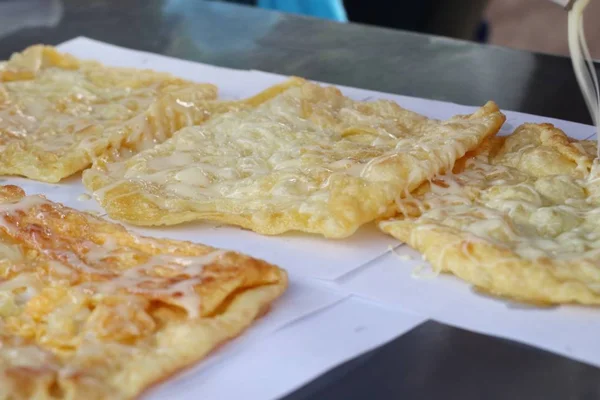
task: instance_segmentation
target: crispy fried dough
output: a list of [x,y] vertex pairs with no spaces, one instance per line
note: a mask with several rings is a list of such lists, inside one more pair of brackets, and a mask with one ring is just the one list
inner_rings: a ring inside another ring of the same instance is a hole
[[53,47],[37,45],[15,54],[9,60],[0,64],[0,174],[19,175],[46,182],[56,182],[89,166],[95,158],[117,152],[123,155],[136,152],[165,140],[182,127],[201,123],[223,106],[216,101],[217,89],[213,85],[192,83],[167,74],[146,70],[106,67],[96,62],[79,60],[67,54],[58,53]]
[[338,89],[307,83],[290,88],[254,109],[223,114],[200,126],[183,129],[170,140],[121,163],[98,163],[84,174],[83,181],[112,218],[138,225],[170,225],[192,220],[213,220],[241,226],[263,234],[278,234],[294,230],[321,234],[331,238],[348,237],[362,225],[393,212],[395,198],[413,189],[436,174],[451,168],[456,160],[498,131],[505,118],[492,101],[471,115],[454,117],[446,121],[432,120],[402,108],[390,101],[360,102],[344,97]]
[[268,308],[287,286],[286,273],[273,265],[233,252],[220,250],[197,244],[136,236],[119,225],[70,209],[37,196],[24,197],[22,190],[14,186],[2,186],[0,190],[0,353],[0,399],[131,399],[152,384],[201,359],[222,342],[237,336]]
[[452,273],[489,293],[535,303],[567,303],[600,304],[600,169],[594,163],[596,142],[572,140],[550,124],[524,124],[509,137],[492,139],[476,153],[457,162],[454,174],[442,176],[418,189],[412,198],[398,203],[404,215],[395,220],[380,222],[381,229],[421,252],[436,270]]

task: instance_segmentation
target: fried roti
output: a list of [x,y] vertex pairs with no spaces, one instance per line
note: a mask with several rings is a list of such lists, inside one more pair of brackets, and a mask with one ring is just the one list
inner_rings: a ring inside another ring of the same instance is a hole
[[390,101],[360,102],[344,97],[338,89],[304,82],[285,91],[254,109],[223,114],[200,126],[183,129],[165,143],[121,163],[98,163],[84,174],[83,181],[112,218],[138,225],[170,225],[192,220],[212,220],[240,226],[264,234],[274,235],[294,230],[321,234],[332,239],[350,236],[363,224],[394,212],[394,200],[440,172],[451,169],[456,160],[498,131],[505,118],[492,101],[470,116],[457,116],[445,121],[432,120],[405,109]]
[[120,226],[51,202],[40,196],[25,196],[22,190],[14,186],[1,186],[0,191],[0,365],[0,400],[40,399],[131,399],[151,385],[200,360],[221,343],[237,336],[268,308],[287,286],[286,272],[272,265],[234,252],[220,250],[197,244],[136,236]]
[[214,108],[220,109],[221,105],[215,102],[218,90],[213,85],[192,83],[167,74],[146,70],[106,67],[96,62],[79,60],[67,54],[58,53],[53,47],[37,45],[13,55],[9,61],[0,63],[0,149],[2,153],[0,160],[0,174],[19,175],[46,182],[56,182],[89,166],[93,160],[110,152],[118,152],[122,155],[145,149],[165,140],[182,127],[201,123],[211,115]]
[[421,252],[437,271],[450,272],[488,293],[534,303],[567,303],[600,304],[600,170],[594,162],[596,154],[596,142],[571,139],[550,124],[524,124],[508,137],[492,139],[476,153],[457,162],[454,173],[439,177],[418,189],[413,197],[400,202],[399,207],[404,215],[398,219],[380,223],[381,229]]

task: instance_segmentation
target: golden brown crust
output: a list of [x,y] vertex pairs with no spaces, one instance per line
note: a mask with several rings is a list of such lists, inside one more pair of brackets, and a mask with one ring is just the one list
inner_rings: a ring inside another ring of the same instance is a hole
[[381,229],[421,252],[437,271],[450,272],[489,293],[535,303],[567,303],[600,304],[600,267],[595,249],[600,237],[596,220],[600,203],[594,193],[598,184],[597,174],[591,166],[596,150],[591,151],[589,143],[570,139],[562,132],[549,124],[524,124],[508,137],[495,139],[487,143],[482,152],[458,163],[454,176],[443,177],[419,190],[404,217],[380,223]]
[[27,399],[35,395],[40,399],[131,399],[151,385],[200,360],[221,343],[237,336],[268,308],[287,286],[286,272],[270,264],[234,252],[224,251],[193,243],[136,236],[120,226],[48,201],[38,196],[24,197],[21,189],[14,187],[0,187],[0,250],[4,257],[0,265],[0,399]]
[[222,115],[201,126],[181,130],[173,139],[122,163],[98,164],[84,173],[83,180],[112,218],[138,225],[170,225],[197,219],[212,220],[241,226],[263,234],[279,234],[292,230],[323,234],[327,237],[340,238],[351,235],[363,224],[392,214],[396,197],[412,190],[435,174],[452,167],[455,160],[499,130],[504,117],[492,101],[470,116],[458,116],[447,121],[435,121],[401,108],[393,102],[379,101],[370,103],[356,102],[342,96],[338,89],[299,81],[301,85],[295,85],[287,90],[266,90],[278,94],[255,109]]
[[[584,152],[576,146],[578,142],[567,137],[562,131],[551,124],[524,124],[518,127],[510,137],[505,138],[498,149],[498,153],[494,155],[497,164],[503,164],[520,170],[527,171],[532,175],[539,176],[562,173],[573,165],[583,170],[589,171],[594,157]],[[531,146],[531,149],[523,153],[522,150],[524,146]]]
[[527,260],[506,249],[488,242],[476,242],[466,236],[463,232],[443,227],[419,230],[418,223],[396,220],[388,223],[384,222],[380,224],[382,230],[419,251],[433,265],[435,270],[454,274],[484,292],[521,301],[538,304],[574,303],[589,304],[600,304],[600,295],[589,287],[584,280],[568,279],[556,273],[559,266],[547,259],[534,261]]
[[79,60],[67,54],[59,53],[54,47],[37,45],[13,55],[9,61],[0,63],[0,146],[3,156],[0,160],[0,174],[20,175],[42,181],[55,182],[87,167],[95,158],[118,154],[125,156],[165,140],[175,131],[185,126],[201,123],[209,117],[214,107],[216,111],[224,106],[214,102],[218,91],[213,85],[192,83],[167,74],[152,71],[105,67],[95,62]]

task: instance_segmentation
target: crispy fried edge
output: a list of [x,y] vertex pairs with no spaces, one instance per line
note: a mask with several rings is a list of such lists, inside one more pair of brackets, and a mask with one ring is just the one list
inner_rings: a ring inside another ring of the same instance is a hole
[[[534,261],[524,260],[510,250],[497,247],[490,243],[470,240],[460,231],[440,226],[418,230],[418,225],[409,221],[384,221],[380,223],[380,229],[417,250],[439,271],[450,272],[485,292],[499,296],[537,304],[554,304],[563,303],[600,304],[600,295],[594,292],[583,283],[575,280],[565,280],[552,273],[552,260]],[[439,256],[443,250],[443,256]]]
[[[207,211],[199,212],[191,210],[177,211],[164,210],[145,195],[139,194],[137,189],[143,184],[128,181],[128,185],[134,185],[133,189],[123,184],[117,186],[110,191],[123,191],[108,198],[95,196],[99,202],[112,218],[136,225],[144,226],[163,225],[172,225],[200,219],[217,221],[253,230],[259,234],[275,235],[294,230],[321,234],[329,238],[342,238],[350,236],[363,224],[380,217],[390,217],[394,211],[393,201],[385,205],[385,211],[378,215],[368,216],[356,221],[348,227],[342,227],[338,229],[327,229],[327,220],[313,226],[300,225],[287,213],[276,214],[258,226],[252,219],[252,215],[245,215]],[[480,139],[478,144],[497,133],[505,119],[496,104],[490,101],[471,115],[459,116],[465,119],[474,119],[488,117],[493,117],[493,121],[489,124],[487,132]],[[108,175],[89,170],[84,172],[83,182],[86,187],[94,192],[113,183]],[[386,161],[381,165],[387,170],[396,170],[400,175],[408,176],[411,164],[411,160],[404,157],[395,157]],[[273,96],[282,92],[285,88],[267,89]],[[427,171],[430,177],[442,171]],[[416,182],[408,190],[413,190],[422,182]],[[293,80],[294,85],[303,82]],[[135,207],[128,207],[127,204],[135,204]],[[457,159],[465,155],[459,154]]]
[[[46,165],[37,158],[41,154],[27,150],[22,151],[23,155],[30,159],[30,163],[25,162],[21,165],[6,166],[0,169],[0,173],[4,175],[22,176],[27,178],[49,183],[56,183],[90,166],[96,158],[100,157],[114,148],[118,148],[128,141],[128,136],[123,137],[119,134],[100,138],[104,145],[92,154],[79,148],[71,149],[68,155],[64,155],[54,162],[50,162]],[[110,69],[111,67],[92,61],[81,60],[67,53],[61,53],[54,46],[34,45],[19,53],[14,53],[11,57],[11,61],[28,62],[27,56],[36,55],[40,63],[29,66],[29,70],[24,64],[21,71],[0,70],[0,83],[26,79],[33,79],[39,70],[49,67],[55,67],[73,71],[84,65],[94,65],[102,69]],[[134,131],[138,130],[139,121],[134,118],[124,122],[120,129],[114,129],[114,132],[118,132],[130,130]],[[146,110],[135,116],[149,115],[153,105],[160,103],[161,97],[157,97],[153,104]],[[148,70],[158,75],[170,76],[175,81],[179,79],[182,83],[186,81],[166,73]],[[207,87],[214,87],[215,99],[217,88],[210,84],[201,84]],[[168,127],[162,126],[160,130],[169,131]]]
[[[134,398],[153,385],[165,380],[185,368],[193,365],[202,359],[221,344],[238,336],[251,325],[253,321],[265,314],[273,302],[284,293],[288,285],[287,272],[275,266],[270,267],[273,282],[235,290],[222,301],[228,306],[223,310],[218,310],[216,314],[174,323],[167,323],[165,329],[153,334],[157,341],[149,350],[130,358],[120,372],[113,377],[111,383],[128,398]],[[92,215],[65,207],[57,203],[52,203],[62,211],[78,214],[90,219],[92,223],[97,223],[114,226],[116,233],[132,234],[119,224],[109,222]],[[15,202],[25,196],[25,192],[16,185],[0,186],[0,202]],[[78,378],[62,380],[64,393],[69,393],[70,398],[78,398],[78,394],[87,394],[88,387],[78,387]],[[179,243],[183,246],[195,246],[189,242],[180,242],[167,239],[147,238],[154,241],[171,245]],[[242,262],[257,262],[257,269],[271,265],[263,261],[242,255]],[[180,340],[167,354],[164,350],[173,343],[173,337]],[[184,337],[176,331],[180,329],[188,329]],[[45,375],[40,377],[46,379],[49,377]],[[201,343],[200,338],[206,340]],[[141,370],[140,365],[146,367]]]
[[[129,360],[121,375],[116,377],[118,387],[123,386],[127,388],[125,394],[130,398],[134,398],[185,369],[193,366],[221,345],[240,335],[257,319],[266,313],[273,302],[282,295],[288,284],[287,275],[280,269],[280,281],[276,284],[267,285],[249,289],[235,295],[226,311],[214,317],[201,319],[198,323],[190,324],[185,336],[177,335],[181,342],[166,355],[163,349],[160,354],[156,351],[140,355]],[[163,332],[154,350],[158,350],[172,339],[169,335],[175,331],[180,326],[171,326],[170,332]],[[205,338],[206,342],[200,343],[199,338]],[[147,366],[141,372],[139,365]]]
[[533,131],[539,135],[540,145],[552,147],[560,154],[574,163],[578,166],[581,166],[589,171],[593,162],[593,158],[588,154],[582,154],[573,144],[576,140],[569,137],[560,129],[549,123],[542,123],[538,124],[532,123],[524,123],[516,128],[511,135],[502,137],[500,142],[496,144],[496,148],[492,149],[491,158],[500,157],[505,154],[500,148],[508,138],[514,135],[518,135],[528,130]]
[[[600,304],[600,295],[589,288],[585,283],[575,280],[566,280],[553,273],[554,260],[548,259],[533,261],[523,259],[509,249],[495,246],[490,242],[469,240],[463,231],[438,225],[431,228],[419,229],[417,223],[402,219],[379,222],[380,229],[417,250],[438,270],[452,273],[483,291],[497,296],[513,298],[525,302],[540,304],[576,303],[592,305]],[[540,145],[553,147],[562,155],[576,164],[589,169],[592,163],[589,155],[583,154],[572,145],[573,141],[564,132],[548,123],[537,124],[527,123],[517,127],[512,135],[531,129],[539,134]],[[468,155],[472,156],[488,150],[491,158],[504,155],[498,151],[509,136],[492,138]],[[465,157],[457,162],[455,168],[457,173],[464,168]],[[420,187],[418,193],[424,193],[428,188]],[[443,247],[444,257],[438,256]],[[491,266],[490,260],[498,260]],[[465,250],[470,253],[467,257]]]
[[[272,303],[284,293],[288,284],[287,274],[282,270],[278,270],[280,280],[277,283],[250,288],[235,294],[229,300],[229,306],[222,312],[214,316],[172,324],[155,336],[156,341],[153,347],[127,359],[120,370],[104,384],[111,385],[107,392],[112,398],[125,399],[134,399],[158,385],[172,378],[186,369],[201,366],[200,362],[223,344],[238,337],[258,319],[267,313]],[[48,393],[43,388],[55,382],[51,375],[38,373],[34,371],[21,370],[19,374],[13,377],[16,381],[4,381],[9,384],[21,385],[25,382],[36,387],[36,398],[40,400],[56,400],[54,396],[44,396]],[[90,398],[90,386],[79,380],[87,377],[72,376],[67,378],[58,378],[64,399]],[[37,387],[31,380],[37,377],[43,381]],[[25,399],[14,392],[16,400]],[[105,399],[102,395],[93,399]],[[177,344],[172,346],[176,338]],[[181,330],[186,331],[183,336]]]

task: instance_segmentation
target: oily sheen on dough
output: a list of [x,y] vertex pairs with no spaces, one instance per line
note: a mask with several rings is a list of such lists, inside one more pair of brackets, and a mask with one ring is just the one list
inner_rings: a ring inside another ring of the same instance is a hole
[[0,191],[0,370],[0,400],[79,400],[118,400],[136,398],[143,390],[203,358],[218,345],[237,336],[268,308],[287,286],[286,272],[272,265],[234,252],[220,250],[197,244],[136,236],[120,226],[51,202],[40,196],[25,196],[22,190],[14,186],[1,186]]
[[508,137],[492,139],[475,154],[464,158],[457,163],[454,174],[439,177],[418,189],[412,198],[398,204],[404,216],[395,220],[380,222],[381,229],[421,252],[437,271],[450,272],[489,293],[535,303],[567,303],[600,304],[600,169],[594,163],[596,142],[572,140],[550,124],[524,124]]
[[254,109],[223,114],[202,125],[181,130],[170,140],[121,163],[97,163],[83,175],[83,181],[112,218],[138,225],[170,225],[192,220],[212,220],[241,226],[263,234],[278,234],[294,230],[321,234],[331,238],[348,237],[363,224],[393,212],[395,198],[418,187],[422,182],[452,167],[456,160],[498,131],[505,118],[492,101],[469,116],[457,116],[445,121],[432,120],[405,109],[390,101],[360,102],[344,97],[338,89],[305,82],[290,88]]
[[146,70],[106,67],[96,62],[79,60],[67,54],[58,53],[53,47],[37,45],[15,54],[7,61],[0,64],[0,174],[19,175],[46,182],[56,182],[89,166],[95,158],[116,152],[122,155],[150,147],[165,140],[182,127],[201,123],[209,117],[213,108],[221,106],[216,102],[217,90],[213,85],[191,83],[167,74]]

